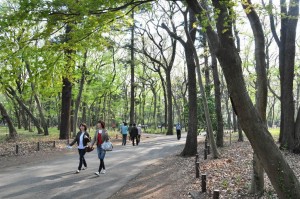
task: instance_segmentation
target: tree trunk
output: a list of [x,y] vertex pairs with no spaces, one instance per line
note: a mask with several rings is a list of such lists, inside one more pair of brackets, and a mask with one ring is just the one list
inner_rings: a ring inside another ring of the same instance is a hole
[[212,50],[211,52],[211,56],[213,75],[214,86],[215,100],[215,108],[217,119],[217,124],[216,143],[217,147],[223,147],[223,135],[224,137],[223,122],[222,112],[221,101],[221,93],[219,75],[217,65],[217,60],[216,56]]
[[[299,144],[294,143],[295,131],[295,127],[294,116],[295,112],[293,96],[293,82],[294,78],[295,56],[295,45],[296,31],[299,13],[299,0],[293,0],[289,2],[289,7],[286,0],[281,0],[281,31],[280,40],[279,40],[275,29],[274,20],[272,13],[270,15],[271,29],[274,37],[278,45],[279,49],[279,68],[280,74],[281,96],[281,113],[280,136],[279,140],[281,144],[281,148],[285,148],[289,150],[293,150],[294,146]],[[269,2],[272,4],[272,1]]]
[[[217,35],[213,30],[211,26],[207,26],[209,41],[212,42],[213,46],[222,68],[225,76],[229,92],[241,123],[242,128],[247,136],[252,146],[255,153],[258,157],[264,168],[272,184],[276,191],[279,198],[300,198],[300,184],[292,169],[288,165],[284,157],[276,145],[264,122],[253,105],[251,100],[247,92],[243,77],[241,60],[238,52],[234,44],[230,21],[228,4],[222,4],[217,0],[213,0],[213,7],[218,10],[219,16],[217,19]],[[193,10],[201,17],[202,9],[197,0],[186,1]]]
[[0,103],[0,111],[3,118],[6,122],[9,129],[9,134],[8,138],[11,139],[15,139],[17,136],[17,132],[10,117],[9,116],[5,108],[1,102]]
[[[233,131],[236,132],[237,132],[237,117],[235,113],[235,111],[232,111],[233,125]],[[233,104],[232,105],[232,109],[234,109]]]
[[[68,139],[68,142],[70,137],[71,123],[71,117],[72,89],[72,84],[69,77],[68,76],[71,72],[74,65],[72,57],[73,53],[74,55],[74,50],[70,48],[69,48],[65,50],[66,60],[67,62],[65,67],[65,71],[66,75],[62,78],[63,83],[62,85],[61,106],[61,117],[60,130],[60,134],[59,139]],[[72,26],[68,24],[66,25],[65,38],[65,43],[70,43],[71,37],[70,33],[72,32]]]
[[191,156],[197,154],[197,108],[196,79],[196,75],[195,70],[196,66],[194,58],[194,51],[193,51],[196,31],[193,27],[193,25],[196,20],[193,10],[189,10],[190,17],[188,22],[186,13],[184,13],[185,29],[186,36],[190,39],[185,43],[182,38],[178,37],[174,32],[171,32],[169,28],[164,24],[162,24],[162,28],[166,30],[170,36],[176,40],[180,41],[180,42],[184,48],[185,54],[188,73],[188,94],[189,92],[188,98],[189,112],[188,129],[185,147],[181,153],[182,156]]
[[[250,12],[245,11],[250,22],[254,37],[255,41],[255,49],[256,71],[257,75],[256,86],[256,108],[261,118],[265,123],[267,128],[266,118],[267,96],[267,80],[266,69],[265,42],[263,29],[258,16],[250,0],[247,0],[247,2],[242,3],[244,10],[250,10]],[[264,171],[262,166],[256,154],[254,152],[253,159],[253,169],[251,185],[249,192],[256,195],[260,198],[263,194],[264,190]]]
[[71,114],[70,116],[71,110],[72,91],[72,85],[68,78],[65,77],[64,79],[63,77],[62,97],[61,112],[60,134],[59,139],[68,139],[69,137],[70,131],[71,129],[70,127],[71,123],[70,125]]
[[166,71],[166,80],[167,94],[168,106],[167,111],[168,109],[167,126],[167,135],[173,135],[173,110],[172,93],[171,76],[171,71]]
[[78,94],[76,98],[74,111],[73,122],[73,137],[77,136],[76,135],[77,123],[78,117],[78,113],[81,100],[81,98],[83,90],[85,80],[86,66],[87,55],[87,51],[85,51],[84,56],[84,61],[82,66],[81,67],[81,77],[80,81],[79,90]]
[[130,88],[130,123],[132,124],[134,123],[135,107],[134,108],[135,104],[135,87],[134,66],[135,68],[134,57],[134,25],[135,27],[134,20],[134,10],[132,10],[132,16],[133,24],[131,28],[131,54],[130,71],[131,77],[130,86],[131,90]]
[[239,120],[237,121],[238,125],[238,142],[243,142],[244,140],[243,132],[240,124]]

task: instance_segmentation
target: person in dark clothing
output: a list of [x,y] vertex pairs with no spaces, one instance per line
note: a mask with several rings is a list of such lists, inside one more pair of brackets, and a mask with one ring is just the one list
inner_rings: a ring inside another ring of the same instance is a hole
[[[87,168],[87,164],[85,159],[84,156],[86,152],[86,147],[88,142],[90,142],[90,137],[88,133],[87,132],[87,128],[86,124],[82,123],[81,122],[80,127],[79,125],[80,130],[77,134],[75,138],[69,145],[70,147],[76,143],[74,142],[76,142],[78,146],[79,158],[79,163],[78,170],[75,172],[78,173],[82,170],[84,170]],[[82,165],[83,163],[84,167],[82,169]]]
[[130,131],[130,134],[133,146],[135,146],[135,139],[138,146],[138,143],[137,138],[138,134],[138,130],[135,123],[134,122],[133,126]]
[[176,127],[177,139],[180,140],[181,136],[181,127],[180,123],[177,123]]

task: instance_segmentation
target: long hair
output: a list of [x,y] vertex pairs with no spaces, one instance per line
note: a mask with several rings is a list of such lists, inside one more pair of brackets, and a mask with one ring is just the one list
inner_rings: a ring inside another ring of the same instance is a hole
[[79,126],[80,129],[80,126],[84,126],[84,130],[87,131],[87,125],[85,123],[81,123]]
[[105,122],[101,120],[99,120],[98,123],[100,123],[103,130],[104,128],[105,130]]

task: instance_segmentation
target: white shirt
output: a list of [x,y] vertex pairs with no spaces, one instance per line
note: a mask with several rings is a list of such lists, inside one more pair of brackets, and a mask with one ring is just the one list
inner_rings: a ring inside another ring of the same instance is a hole
[[85,146],[83,144],[83,137],[85,132],[82,132],[80,136],[78,149],[85,149]]

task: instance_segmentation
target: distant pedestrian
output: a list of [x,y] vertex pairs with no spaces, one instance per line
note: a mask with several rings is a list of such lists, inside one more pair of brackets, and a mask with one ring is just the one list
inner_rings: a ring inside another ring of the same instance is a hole
[[181,136],[181,127],[180,123],[177,123],[176,126],[177,139],[180,140]]
[[136,141],[137,146],[138,144],[137,138],[138,134],[138,130],[135,123],[134,122],[133,126],[130,131],[131,141],[132,139],[132,145],[135,146],[135,139]]
[[106,173],[104,161],[105,156],[106,152],[101,146],[104,141],[108,141],[109,139],[107,130],[105,128],[105,124],[104,122],[100,120],[97,124],[97,129],[96,131],[93,139],[91,144],[92,148],[93,146],[96,142],[97,148],[97,152],[99,160],[100,158],[100,163],[98,171],[94,173],[98,176],[99,176],[101,172],[101,174],[105,174]]
[[[75,143],[76,142],[78,146],[79,158],[79,165],[77,170],[76,173],[78,173],[82,170],[88,169],[87,168],[87,164],[85,159],[84,156],[86,152],[85,148],[86,148],[88,142],[90,142],[90,136],[87,131],[87,126],[85,123],[81,123],[79,126],[80,131],[77,134],[75,138],[69,145],[70,147],[74,145]],[[82,166],[82,165],[84,165],[83,169]]]
[[125,146],[126,144],[127,137],[128,131],[128,127],[126,122],[124,122],[124,123],[121,127],[122,141],[122,145]]
[[141,125],[140,123],[137,127],[138,131],[137,141],[137,145],[140,143],[142,131]]

